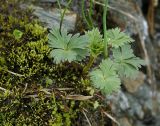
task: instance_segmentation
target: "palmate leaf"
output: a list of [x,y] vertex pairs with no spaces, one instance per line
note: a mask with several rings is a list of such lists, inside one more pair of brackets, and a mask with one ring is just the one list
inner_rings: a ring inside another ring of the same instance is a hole
[[117,75],[115,67],[113,65],[113,61],[112,61],[108,59],[104,60],[103,60],[99,67],[99,69],[94,70],[90,73],[90,77],[92,82],[95,87],[100,89],[103,92],[107,94],[109,94],[113,92],[114,91],[118,91],[120,87],[121,82],[119,76]]
[[121,32],[119,28],[114,28],[116,29],[111,29],[106,32],[107,39],[107,43],[110,45],[112,45],[112,47],[117,48],[127,43],[129,43],[135,41],[131,38],[129,37],[131,36],[129,36],[123,32]]
[[101,35],[99,30],[97,29],[99,28],[94,28],[90,31],[86,32],[86,36],[88,37],[89,44],[90,54],[94,57],[95,57],[102,53],[104,47],[102,35]]
[[142,66],[140,65],[144,65],[144,60],[143,60],[138,57],[137,57],[133,54],[133,50],[132,50],[130,45],[125,45],[117,49],[113,49],[113,55],[115,63],[115,67],[116,67],[120,76],[124,77],[135,78],[138,72],[138,69]]
[[51,47],[52,49],[52,50],[50,54],[51,57],[53,57],[55,62],[58,63],[66,61],[70,62],[73,61],[78,61],[82,60],[86,55],[87,57],[88,52],[86,46],[87,48],[87,37],[83,35],[81,37],[80,34],[76,34],[72,36],[71,34],[67,34],[69,33],[65,30],[62,30],[60,34],[59,29],[53,29],[49,32],[51,33],[48,36],[49,41],[48,41],[50,49]]
[[76,52],[75,52],[71,50],[65,50],[59,49],[55,49],[51,51],[50,55],[53,57],[54,57],[54,62],[55,60],[57,64],[58,63],[66,61],[70,62],[76,60],[76,56],[77,56]]

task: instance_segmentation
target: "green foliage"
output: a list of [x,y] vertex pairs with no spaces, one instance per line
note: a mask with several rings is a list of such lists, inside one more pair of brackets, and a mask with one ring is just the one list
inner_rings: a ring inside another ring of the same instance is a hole
[[[56,99],[54,94],[49,98],[46,99],[44,95],[45,94],[39,93],[38,96],[36,98],[28,99],[27,101],[23,101],[26,100],[22,98],[19,93],[15,93],[14,100],[12,100],[12,97],[14,97],[10,95],[4,98],[3,100],[7,100],[8,102],[9,103],[1,102],[0,101],[0,105],[3,107],[0,107],[0,124],[3,126],[15,126],[13,125],[20,126],[24,125],[29,126],[54,126],[52,125],[59,126],[57,125],[61,126],[63,125],[67,126],[71,126],[71,123],[72,119],[76,118],[78,110],[79,109],[74,109],[75,105],[75,102],[73,101],[65,101],[65,104],[62,102]],[[65,109],[67,107],[71,109],[65,110]]]
[[90,54],[94,57],[96,57],[103,52],[103,49],[104,47],[102,35],[101,35],[99,30],[97,29],[99,28],[94,28],[90,31],[86,32],[86,36],[87,36],[89,40],[88,39],[89,43],[89,46],[88,47],[90,51]]
[[[103,93],[109,94],[113,92],[114,91],[118,91],[120,87],[120,76],[127,77],[135,77],[138,72],[138,70],[143,64],[144,61],[134,55],[130,45],[126,44],[134,41],[129,36],[122,32],[121,33],[119,28],[112,29],[107,31],[105,35],[106,36],[108,41],[106,45],[105,44],[102,36],[97,28],[93,28],[91,31],[85,32],[85,35],[79,37],[77,34],[73,36],[71,34],[67,34],[67,31],[63,30],[61,34],[60,33],[58,29],[53,29],[49,35],[48,37],[49,39],[49,45],[53,50],[51,51],[51,55],[57,63],[58,63],[66,61],[72,62],[70,61],[78,61],[77,56],[81,54],[81,53],[85,55],[81,58],[85,58],[86,54],[81,51],[81,49],[85,49],[90,55],[90,59],[87,65],[83,68],[83,73],[88,73],[89,70],[96,59],[103,51],[105,47],[106,46],[108,47],[106,52],[110,53],[109,51],[113,50],[113,57],[108,56],[105,60],[102,60],[102,61],[98,68],[94,70],[89,73],[92,83],[95,87],[100,89]],[[110,46],[110,44],[112,49],[109,50]],[[82,37],[83,39],[79,39]],[[76,50],[78,50],[78,54],[77,52]],[[86,40],[84,40],[85,37]]]
[[116,69],[115,69],[113,61],[112,61],[108,59],[104,60],[103,60],[99,66],[99,69],[93,70],[90,74],[92,82],[96,88],[102,89],[101,90],[101,91],[107,94],[109,94],[120,89],[120,83],[121,85],[120,79],[117,74],[116,71]]
[[[44,61],[44,57],[45,59],[49,53],[49,49],[47,45],[46,46],[47,41],[47,37],[45,35],[46,30],[44,28],[42,31],[41,27],[39,27],[40,29],[39,30],[36,26],[36,31],[37,31],[36,35],[36,40],[31,40],[26,43],[20,42],[19,43],[20,46],[15,46],[17,47],[10,48],[11,52],[6,60],[11,63],[10,64],[9,69],[11,70],[17,68],[17,73],[22,73],[27,77],[31,77],[35,75],[41,71],[44,70],[47,65]],[[24,37],[25,37],[29,34],[34,37],[35,35],[33,32],[35,27],[34,26],[33,24],[29,23],[28,22],[26,32],[24,33]],[[27,29],[29,28],[30,30]],[[22,39],[23,41],[23,38]],[[23,45],[20,45],[21,44]]]
[[129,37],[131,36],[129,36],[123,32],[121,32],[119,28],[117,28],[113,29],[107,30],[106,35],[107,39],[107,43],[113,47],[117,48],[127,43],[129,43],[135,41],[131,38]]
[[66,30],[62,30],[61,33],[60,33],[58,29],[52,29],[48,37],[49,41],[49,47],[53,48],[52,49],[50,56],[53,57],[55,62],[58,63],[67,61],[70,62],[78,60],[80,60],[86,56],[87,55],[86,44],[87,40],[85,36],[81,36],[78,34],[73,35],[73,37],[70,33],[69,35]]
[[137,57],[133,54],[133,50],[132,50],[130,45],[125,45],[121,47],[116,49],[113,49],[113,55],[116,69],[117,69],[120,76],[126,77],[135,78],[138,72],[138,69],[142,66],[140,65],[144,65],[144,61],[142,60],[138,57]]
[[19,30],[15,29],[13,32],[13,34],[16,40],[19,40],[22,36],[23,34],[24,33]]

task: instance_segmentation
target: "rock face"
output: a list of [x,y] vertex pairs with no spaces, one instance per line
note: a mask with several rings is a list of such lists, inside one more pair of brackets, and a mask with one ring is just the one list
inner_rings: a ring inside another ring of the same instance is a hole
[[[35,5],[30,6],[26,4],[27,5],[21,5],[22,8],[32,7],[30,8],[33,9],[33,15],[39,18],[39,19],[44,25],[46,27],[50,29],[52,29],[54,27],[59,27],[59,26],[61,19],[61,14],[59,9],[50,7],[51,8],[47,8],[47,9],[40,6],[33,6]],[[73,12],[68,10],[69,11],[66,11],[65,15],[63,20],[62,29],[64,28],[70,31],[75,29],[75,27],[77,19],[77,14]],[[50,2],[48,1],[42,1],[45,2]],[[49,1],[52,2],[54,3],[54,1]]]
[[139,32],[141,33],[143,38],[145,39],[148,35],[148,28],[147,23],[143,15],[140,7],[138,3],[142,3],[140,2],[142,1],[136,2],[133,0],[110,0],[109,9],[109,13],[108,20],[111,20],[112,24],[113,22],[116,27],[117,25],[123,29],[125,29],[127,33],[130,33],[131,35],[135,34],[139,34]]
[[[126,90],[121,90],[118,94],[114,94],[106,97],[108,98],[106,99],[111,106],[112,110],[122,126],[160,126],[158,116],[160,112],[160,98],[160,94],[159,90],[154,88],[155,85],[156,87],[156,83],[152,83],[150,86],[144,74],[140,73],[137,79],[136,80],[124,79],[123,81],[124,89]],[[142,6],[144,1],[140,0],[110,0],[109,9],[109,17],[108,15],[109,24],[112,24],[111,27],[116,27],[117,25],[122,28],[121,29],[134,36],[136,40],[136,45],[140,45],[140,44],[144,46],[144,48],[140,47],[143,52],[146,51],[148,54],[148,60],[150,60],[152,68],[155,68],[152,70],[156,70],[156,78],[160,78],[159,70],[160,64],[158,68],[157,63],[158,65],[156,54],[154,53],[159,53],[154,50],[155,48],[151,41],[151,40],[148,35],[148,27],[145,18],[141,9]],[[155,42],[157,46],[158,44],[159,46],[158,41],[160,41],[159,33],[158,33],[156,38],[157,43]],[[156,46],[156,49],[160,51],[160,47]],[[156,28],[160,27],[159,26],[158,21]]]
[[127,78],[123,79],[123,83],[125,87],[128,92],[132,93],[136,92],[141,85],[144,84],[145,76],[142,72],[139,72],[139,73],[136,79],[131,79]]
[[119,119],[120,124],[123,126],[132,126],[127,118],[123,118]]

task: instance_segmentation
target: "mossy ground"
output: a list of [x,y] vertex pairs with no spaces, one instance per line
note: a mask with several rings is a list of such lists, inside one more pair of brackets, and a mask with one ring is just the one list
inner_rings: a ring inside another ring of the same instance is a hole
[[[4,90],[0,90],[0,126],[49,126],[70,126],[83,125],[82,116],[84,116],[82,113],[82,108],[89,109],[90,112],[97,113],[98,110],[95,110],[93,106],[94,100],[82,101],[68,100],[64,98],[68,94],[74,94],[89,95],[92,90],[89,79],[84,75],[82,73],[82,66],[74,63],[66,63],[57,65],[52,62],[52,59],[49,58],[50,49],[47,45],[47,29],[43,28],[41,24],[29,14],[33,11],[29,10],[21,10],[15,0],[1,0],[0,3],[0,70],[0,87],[3,87]],[[13,34],[15,29],[19,30],[24,33],[20,39],[16,39]],[[73,90],[67,91],[68,88]],[[65,90],[59,90],[60,88]]]

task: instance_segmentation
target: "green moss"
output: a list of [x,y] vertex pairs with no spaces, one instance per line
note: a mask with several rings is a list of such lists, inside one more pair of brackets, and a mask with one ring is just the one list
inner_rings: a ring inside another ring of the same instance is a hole
[[[90,111],[94,111],[94,102],[90,101],[74,101],[65,99],[65,95],[70,94],[79,94],[88,95],[93,94],[93,90],[90,86],[90,81],[86,76],[82,74],[82,66],[78,64],[72,63],[70,64],[66,63],[57,65],[52,62],[53,60],[49,58],[50,50],[47,45],[47,29],[43,28],[41,24],[30,16],[31,12],[30,10],[21,10],[15,0],[0,0],[0,28],[2,29],[0,33],[0,86],[7,90],[0,90],[0,126],[43,126],[76,126],[80,118],[84,116],[81,111],[82,108],[89,108]],[[13,33],[15,29],[16,29],[24,33],[19,39],[16,39]],[[74,90],[68,91],[59,91],[55,88],[74,88]],[[40,90],[45,88],[51,89],[50,94],[46,94]]]
[[[21,98],[23,97],[14,97],[14,100],[8,101],[8,103],[4,103],[3,107],[0,108],[0,113],[1,111],[0,118],[0,123],[7,126],[9,121],[11,126],[13,125],[20,126],[25,125],[30,126],[34,126],[57,125],[61,125],[70,126],[71,124],[71,120],[73,121],[76,117],[76,113],[79,111],[75,109],[73,110],[74,105],[70,103],[74,102],[75,101],[69,102],[71,101],[66,102],[66,105],[59,100],[57,101],[54,95],[54,94],[49,98],[44,98],[44,94],[41,94],[41,93],[35,98],[27,99]],[[26,100],[28,101],[26,102],[25,100]],[[11,100],[11,95],[10,98]]]
[[[80,106],[74,103],[75,101],[63,99],[59,93],[53,90],[50,95],[45,95],[47,94],[41,92],[40,89],[48,87],[49,88],[72,88],[76,89],[71,93],[77,94],[84,92],[86,95],[89,92],[85,90],[86,85],[83,84],[85,79],[83,76],[81,66],[79,69],[75,68],[75,64],[67,64],[55,65],[49,57],[50,50],[47,45],[47,29],[43,28],[36,20],[29,18],[31,10],[21,11],[15,1],[10,0],[9,2],[2,0],[0,3],[0,22],[2,31],[0,33],[0,66],[1,70],[0,75],[0,87],[3,87],[7,91],[0,90],[0,126],[23,126],[62,126],[69,126],[73,125],[77,118],[80,111]],[[15,29],[20,31],[24,34],[16,40],[15,34],[13,34]],[[68,92],[62,92],[63,96]],[[14,74],[10,73],[13,72]]]

